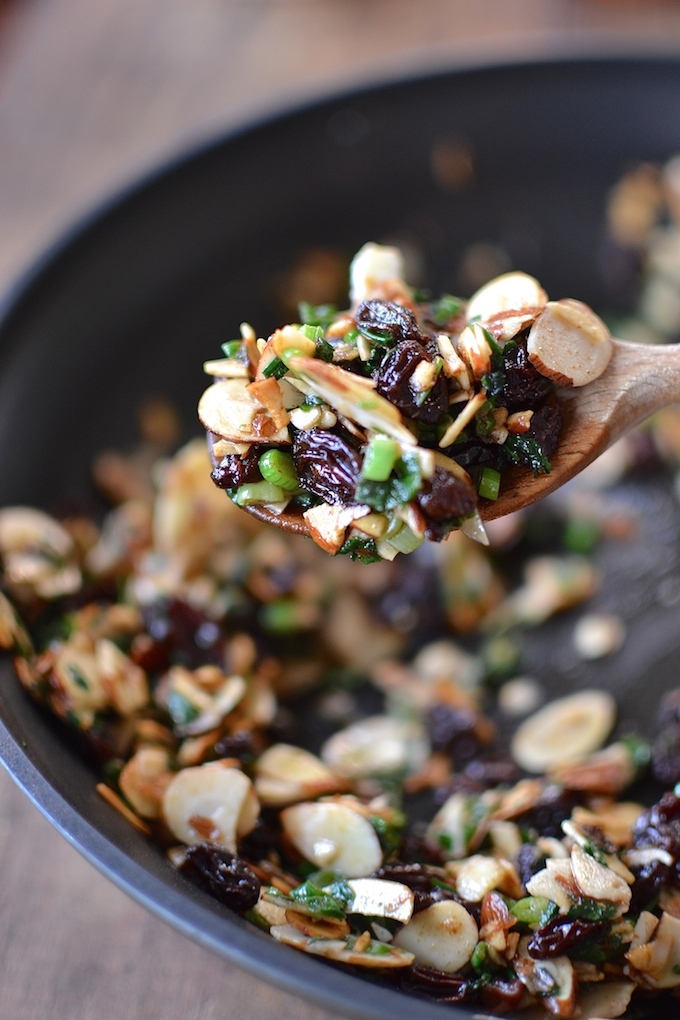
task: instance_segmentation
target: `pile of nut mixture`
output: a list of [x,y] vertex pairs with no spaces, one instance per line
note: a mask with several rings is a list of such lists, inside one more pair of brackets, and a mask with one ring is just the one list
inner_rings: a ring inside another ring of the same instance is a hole
[[[616,733],[616,704],[608,692],[592,686],[550,701],[540,681],[523,671],[524,640],[558,614],[577,613],[573,646],[584,662],[617,654],[627,636],[623,619],[587,609],[601,582],[594,555],[601,544],[625,542],[635,522],[609,512],[604,487],[644,464],[672,479],[680,464],[680,431],[677,408],[659,414],[653,428],[626,440],[574,490],[538,509],[490,522],[487,550],[459,530],[406,558],[377,555],[370,566],[326,556],[313,542],[292,538],[246,515],[213,484],[207,443],[198,438],[172,453],[172,411],[158,405],[146,411],[138,450],[103,454],[94,466],[95,481],[113,506],[100,520],[74,515],[58,519],[26,506],[0,509],[0,647],[9,651],[22,686],[92,761],[101,795],[137,829],[155,841],[186,880],[288,946],[442,1004],[467,1003],[486,1013],[614,1018],[625,1014],[632,999],[659,1008],[680,990],[680,787],[680,690],[669,692],[660,708],[658,732],[650,744],[638,733]],[[611,205],[612,246],[640,262],[661,230],[680,249],[680,231],[668,216],[664,171],[642,167],[622,181]],[[620,238],[627,218],[637,223],[647,209],[644,241]],[[627,327],[636,335],[653,329],[639,308]],[[301,414],[334,413],[308,395]],[[655,793],[645,805],[636,799],[642,777]],[[212,474],[240,452],[222,448]],[[642,205],[635,217],[626,187]],[[244,478],[234,490],[262,485]],[[678,339],[677,328],[656,340]]]

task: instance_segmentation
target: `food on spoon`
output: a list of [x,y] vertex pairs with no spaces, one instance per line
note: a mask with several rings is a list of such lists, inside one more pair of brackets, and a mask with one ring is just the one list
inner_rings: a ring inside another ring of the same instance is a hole
[[467,303],[447,294],[437,300],[421,300],[405,282],[400,250],[368,243],[356,254],[350,269],[350,309],[301,307],[301,323],[283,326],[265,341],[244,324],[241,339],[223,344],[224,358],[204,364],[214,381],[199,400],[198,415],[210,438],[214,480],[240,507],[263,507],[275,514],[298,514],[315,542],[330,554],[345,553],[365,559],[392,559],[400,552],[409,553],[425,540],[439,542],[457,527],[484,542],[479,506],[498,497],[506,467],[520,463],[536,473],[550,471],[550,459],[559,442],[562,422],[556,386],[584,386],[605,371],[613,349],[607,326],[586,306],[570,298],[551,302],[537,280],[521,272],[508,273],[484,285]]

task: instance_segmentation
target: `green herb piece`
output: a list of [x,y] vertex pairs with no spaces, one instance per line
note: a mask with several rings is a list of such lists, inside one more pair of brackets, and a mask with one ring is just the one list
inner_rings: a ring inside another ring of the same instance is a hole
[[303,324],[315,326],[326,327],[332,323],[337,315],[337,307],[331,304],[324,304],[316,306],[307,301],[303,301],[298,304],[298,313]]
[[509,909],[511,915],[521,922],[531,927],[540,928],[544,927],[559,913],[559,908],[553,901],[541,896],[529,896],[516,901]]
[[443,325],[459,314],[463,306],[463,300],[450,294],[444,294],[430,305],[430,318],[438,325]]
[[570,519],[564,529],[562,536],[562,545],[570,552],[582,554],[587,554],[591,552],[600,540],[601,530],[599,525],[595,520],[583,517]]
[[333,360],[333,353],[334,355],[333,347],[322,337],[316,341],[316,357],[320,360],[330,364]]
[[288,368],[292,359],[299,357],[307,357],[305,351],[295,347],[289,347],[282,350],[280,354],[280,359],[284,364]]
[[[329,882],[323,883],[323,891],[329,894],[337,902],[342,906],[345,912],[351,912],[351,908],[355,898],[355,894],[344,877],[340,876],[336,876]],[[320,885],[317,879],[314,884]]]
[[406,451],[396,462],[389,479],[383,482],[368,480],[360,477],[356,487],[356,503],[366,503],[379,512],[398,508],[409,503],[422,488],[422,477],[419,458],[417,454]]
[[504,389],[506,384],[506,374],[504,370],[500,368],[492,368],[492,370],[484,374],[481,379],[481,384],[486,391],[489,398],[495,401],[500,396]]
[[282,359],[278,357],[274,357],[264,368],[262,373],[265,378],[272,378],[279,379],[283,377],[288,370],[287,366]]
[[266,481],[245,483],[237,489],[232,500],[239,506],[245,506],[261,504],[278,503],[283,502],[290,498],[290,494],[286,492],[279,486],[265,480]]
[[223,353],[226,358],[235,358],[243,347],[243,340],[231,340],[222,344],[221,347]]
[[324,330],[322,326],[318,325],[314,325],[310,323],[307,323],[300,326],[300,332],[306,337],[316,343],[317,342],[324,339]]
[[198,708],[184,695],[176,691],[171,690],[167,697],[166,706],[168,712],[175,725],[185,725],[191,722],[197,718],[199,714]]
[[380,562],[382,558],[377,551],[375,540],[368,536],[364,537],[356,535],[352,535],[346,539],[339,551],[339,555],[348,555],[352,561],[358,561],[366,563],[373,563]]
[[68,665],[67,670],[74,684],[78,687],[85,690],[89,690],[89,683],[79,668],[73,665]]
[[501,476],[500,472],[493,468],[487,467],[483,467],[480,472],[478,484],[478,492],[481,497],[495,501],[498,497],[500,489]]
[[322,406],[327,406],[325,400],[317,394],[312,393],[305,396],[304,402],[299,406],[305,410],[309,410],[315,407]]
[[502,357],[502,349],[493,335],[488,329],[481,327],[485,339],[493,355]]
[[403,554],[409,554],[424,543],[424,536],[415,534],[411,529],[404,525],[397,533],[388,539],[389,543],[399,552]]
[[493,403],[487,399],[477,413],[474,420],[476,434],[481,437],[488,436],[492,430],[496,427],[496,421],[493,414]]
[[437,839],[439,846],[445,851],[451,851],[453,848],[453,840],[451,836],[447,833],[442,832],[438,834]]
[[394,440],[382,435],[376,435],[370,441],[366,449],[361,470],[361,476],[368,481],[384,482],[389,478],[393,468],[401,453],[400,445]]
[[520,661],[520,650],[515,642],[506,635],[499,634],[489,639],[482,649],[481,653],[487,679],[492,681],[502,680],[511,676],[517,671]]
[[258,928],[268,933],[271,927],[269,923],[257,909],[258,908],[251,908],[245,912],[243,916],[251,923]]
[[572,919],[577,918],[595,921],[612,919],[615,915],[617,911],[617,906],[615,903],[596,900],[588,898],[582,898],[569,909],[567,916]]
[[397,812],[394,820],[388,821],[380,815],[375,814],[371,815],[369,820],[378,838],[385,857],[388,858],[400,848],[402,841],[403,830],[406,823],[405,817],[399,812]]
[[283,635],[296,633],[309,628],[309,623],[301,605],[295,598],[286,597],[284,598],[276,599],[263,605],[260,610],[259,617],[263,627],[268,633]]
[[295,903],[303,906],[313,915],[325,916],[343,919],[345,915],[344,905],[331,894],[315,885],[309,880],[290,892],[290,899]]
[[292,456],[284,450],[278,449],[269,449],[259,458],[258,466],[263,479],[287,491],[294,491],[300,486]]
[[386,328],[374,327],[370,327],[363,324],[358,324],[357,329],[366,339],[382,346],[393,346],[395,342],[391,330]]
[[551,467],[550,462],[541,446],[535,439],[524,434],[522,435],[510,433],[500,448],[503,455],[515,464],[524,464],[530,467],[535,475],[542,473],[550,473]]
[[480,941],[476,945],[469,963],[478,975],[492,976],[490,972],[494,969],[492,961],[490,957],[489,946],[485,941]]
[[651,749],[648,743],[636,735],[628,735],[621,738],[621,742],[629,753],[637,770],[642,770],[648,765],[651,758]]

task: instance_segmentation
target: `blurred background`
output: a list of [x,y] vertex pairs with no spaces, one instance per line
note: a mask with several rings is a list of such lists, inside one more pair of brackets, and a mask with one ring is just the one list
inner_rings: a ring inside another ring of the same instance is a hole
[[[7,0],[0,0],[0,294],[4,295],[56,237],[105,198],[157,164],[217,132],[337,89],[423,70],[572,53],[680,53],[680,3],[675,0],[395,0]],[[203,1020],[247,1016],[251,1020],[330,1020],[330,1014],[273,989],[186,941],[101,878],[41,817],[4,774],[0,776],[0,915],[2,919],[0,1020],[42,1020],[78,1017],[82,1020]]]

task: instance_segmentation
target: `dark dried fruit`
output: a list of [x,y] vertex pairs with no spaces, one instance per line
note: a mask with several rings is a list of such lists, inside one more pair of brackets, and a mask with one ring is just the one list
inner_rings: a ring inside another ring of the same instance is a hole
[[632,886],[632,894],[629,911],[633,915],[637,915],[643,910],[651,910],[655,906],[662,888],[673,883],[673,868],[659,860],[647,863],[640,868],[632,868],[635,880]]
[[477,734],[477,718],[475,713],[469,709],[459,708],[443,703],[435,703],[427,711],[425,720],[432,747],[435,752],[444,753],[450,756],[455,764],[459,765],[470,760],[480,751],[482,744]]
[[537,408],[554,389],[552,382],[546,377],[540,374],[529,360],[525,345],[521,342],[513,345],[507,345],[503,351],[503,362],[505,381],[502,392],[496,400],[497,405],[507,407],[509,412]]
[[605,938],[611,925],[609,921],[595,921],[578,918],[558,917],[532,935],[527,946],[529,954],[536,959],[547,959],[551,957],[569,953],[576,947],[582,948],[586,944],[601,941]]
[[405,341],[412,341],[422,345],[424,339],[415,317],[409,309],[394,302],[375,299],[363,302],[357,310],[355,317],[356,325],[364,335],[381,343],[399,344]]
[[632,833],[634,845],[639,848],[650,847],[656,847],[666,850],[674,859],[676,876],[680,879],[680,797],[669,791],[655,804],[640,814],[633,827]]
[[574,793],[562,789],[556,786],[549,786],[543,792],[537,804],[513,820],[522,828],[535,830],[537,834],[548,837],[563,838],[562,822],[570,817],[575,806],[581,802]]
[[439,541],[446,536],[458,520],[472,514],[476,508],[477,498],[474,488],[466,482],[458,478],[442,467],[437,466],[433,477],[423,488],[416,498],[416,503],[424,516],[426,524],[425,537],[431,541]]
[[658,735],[652,746],[652,771],[655,778],[666,786],[673,787],[680,779],[680,722],[676,722],[664,727]]
[[476,995],[476,988],[473,980],[456,975],[446,973],[417,963],[403,973],[404,987],[417,991],[421,994],[441,1004],[451,1004],[472,1000]]
[[519,878],[525,888],[530,880],[540,871],[545,867],[547,858],[535,844],[529,843],[523,843],[517,855],[515,863]]
[[234,489],[248,482],[259,480],[261,477],[258,466],[260,455],[264,452],[266,447],[252,446],[246,454],[242,457],[236,454],[223,457],[211,473],[212,482],[221,489]]
[[552,455],[557,446],[562,426],[562,417],[560,408],[556,401],[552,400],[547,402],[541,407],[534,411],[526,437],[535,440],[548,458]]
[[210,843],[201,843],[187,849],[184,861],[179,869],[191,882],[232,910],[243,913],[255,905],[259,899],[260,882],[250,868],[238,857],[222,846]]
[[493,788],[503,785],[513,786],[519,779],[520,775],[518,767],[510,756],[499,753],[482,757],[478,757],[469,762],[465,767],[465,774],[486,788]]
[[518,1009],[524,997],[524,986],[518,978],[493,977],[481,990],[481,1001],[485,1009],[492,1010],[494,1014],[503,1015],[508,1012]]
[[157,645],[156,654],[159,659],[165,654],[167,660],[193,668],[209,663],[221,664],[224,660],[225,635],[222,626],[198,609],[179,599],[161,599],[142,607],[142,614],[145,628],[150,638]]
[[334,431],[312,428],[297,433],[293,441],[292,454],[298,476],[303,487],[331,504],[351,504],[354,500],[356,486],[361,468],[361,458],[355,449],[345,438]]
[[444,375],[438,375],[430,391],[423,400],[410,381],[416,368],[423,360],[432,365],[433,359],[421,343],[413,340],[407,340],[391,351],[382,362],[374,377],[378,392],[398,408],[409,419],[429,424],[434,424],[441,420],[448,410],[448,387]]
[[447,888],[445,881],[435,872],[422,863],[403,863],[399,861],[394,861],[384,865],[375,873],[375,877],[382,879],[401,883],[411,889],[415,897],[414,910],[415,914],[426,909],[435,903],[444,900],[459,900],[452,888]]

